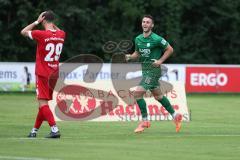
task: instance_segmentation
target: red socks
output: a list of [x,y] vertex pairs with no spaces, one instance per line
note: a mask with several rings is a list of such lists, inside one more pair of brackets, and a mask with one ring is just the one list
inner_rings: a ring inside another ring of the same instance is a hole
[[40,109],[46,121],[48,121],[49,126],[57,125],[56,124],[56,123],[54,119],[54,117],[48,105],[45,105],[40,108],[42,109]]
[[48,105],[44,105],[40,107],[39,110],[35,123],[34,128],[35,128],[39,129],[41,125],[44,120],[48,121],[49,126],[57,125],[56,124],[56,123],[54,119],[54,117]]
[[44,120],[44,118],[40,108],[39,109],[35,122],[34,128],[39,129],[41,125]]

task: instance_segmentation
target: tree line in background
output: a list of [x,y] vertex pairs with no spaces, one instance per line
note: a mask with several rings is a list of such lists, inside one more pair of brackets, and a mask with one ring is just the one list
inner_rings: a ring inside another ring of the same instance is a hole
[[[168,61],[169,63],[210,64],[236,64],[240,63],[239,49],[240,43],[240,0],[178,0],[125,0],[69,0],[65,1],[55,0],[50,1],[46,0],[0,0],[0,30],[1,34],[0,39],[0,61],[8,61],[23,62],[35,60],[35,43],[28,39],[21,36],[20,32],[23,27],[37,19],[38,15],[43,11],[47,9],[51,9],[56,13],[58,20],[56,24],[67,33],[67,37],[61,57],[62,61],[80,54],[94,54],[104,59],[105,62],[109,62],[112,54],[104,52],[103,46],[106,42],[111,41],[118,43],[125,39],[133,42],[135,37],[142,32],[141,25],[141,19],[144,14],[151,14],[155,19],[155,23],[154,32],[164,37],[173,46],[175,51],[173,56]],[[134,46],[124,52],[131,52],[134,50]]]

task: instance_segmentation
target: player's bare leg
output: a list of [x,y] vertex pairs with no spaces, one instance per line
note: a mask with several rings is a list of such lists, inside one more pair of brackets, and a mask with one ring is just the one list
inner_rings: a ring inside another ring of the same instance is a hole
[[161,103],[166,110],[170,113],[173,118],[174,122],[176,126],[176,132],[179,132],[181,128],[182,115],[178,113],[175,112],[172,106],[167,98],[168,97],[163,96],[163,95],[160,88],[158,88],[160,87],[156,88],[152,90],[151,91],[155,99]]
[[137,127],[134,131],[135,133],[139,133],[143,132],[145,128],[149,128],[150,126],[150,121],[148,121],[148,119],[147,108],[145,100],[144,101],[143,96],[146,92],[146,91],[142,86],[138,86],[134,89],[133,93],[134,97],[136,100],[141,112],[142,116],[142,121],[140,122],[139,123]]

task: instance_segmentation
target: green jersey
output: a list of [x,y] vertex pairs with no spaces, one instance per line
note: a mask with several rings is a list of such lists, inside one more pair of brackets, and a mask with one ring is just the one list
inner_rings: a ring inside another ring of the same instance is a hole
[[[162,37],[152,32],[149,36],[145,38],[142,33],[136,37],[135,42],[135,51],[137,51],[139,53],[140,57],[140,59],[139,59],[142,65],[142,69],[143,79],[141,82],[145,89],[150,89],[158,85],[158,81],[160,77],[161,73],[161,71],[160,67],[152,67],[153,59],[158,60],[162,55],[169,43]],[[149,85],[151,86],[146,87],[146,86],[143,85]]]

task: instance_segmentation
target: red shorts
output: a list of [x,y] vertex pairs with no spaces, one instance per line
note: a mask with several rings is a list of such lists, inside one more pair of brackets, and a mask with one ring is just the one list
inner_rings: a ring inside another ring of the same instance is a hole
[[36,90],[37,98],[39,99],[52,100],[52,98],[53,90],[56,84],[57,80],[57,78],[55,79],[51,79],[51,84],[48,78],[46,77],[36,75]]

